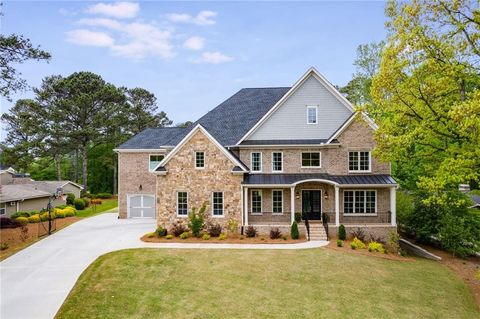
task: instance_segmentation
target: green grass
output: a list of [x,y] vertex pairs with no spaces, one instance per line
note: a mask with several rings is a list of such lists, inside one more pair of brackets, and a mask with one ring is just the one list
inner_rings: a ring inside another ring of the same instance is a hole
[[480,314],[473,297],[465,284],[450,270],[436,262],[420,259],[409,262],[389,260],[334,251],[327,249],[293,250],[187,250],[136,249],[115,252],[99,257],[81,276],[57,315],[58,318],[479,318]]
[[93,205],[91,205],[87,208],[83,210],[78,210],[76,216],[79,217],[88,217],[93,216],[106,211],[117,207],[118,205],[118,200],[116,199],[109,199],[105,200],[102,200],[102,204],[101,205],[97,205],[95,211]]

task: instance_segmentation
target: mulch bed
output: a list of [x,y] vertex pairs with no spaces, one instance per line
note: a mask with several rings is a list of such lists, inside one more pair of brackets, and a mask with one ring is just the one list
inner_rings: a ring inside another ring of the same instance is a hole
[[345,240],[342,247],[338,247],[335,240],[330,240],[330,244],[326,247],[333,250],[342,252],[347,253],[362,255],[379,258],[400,261],[408,261],[410,262],[415,260],[414,258],[398,255],[399,254],[389,253],[369,252],[368,249],[359,249],[353,250],[350,246],[350,241]]
[[251,238],[244,236],[242,240],[239,235],[229,235],[226,240],[221,240],[217,237],[212,237],[208,240],[203,240],[202,238],[190,237],[186,239],[182,239],[178,237],[174,237],[170,239],[155,237],[149,238],[144,235],[141,240],[145,242],[158,243],[167,243],[171,242],[178,243],[212,243],[245,244],[288,244],[305,242],[306,238],[303,236],[296,240],[292,239],[288,235],[286,240],[282,239],[270,239],[269,236],[259,236]]

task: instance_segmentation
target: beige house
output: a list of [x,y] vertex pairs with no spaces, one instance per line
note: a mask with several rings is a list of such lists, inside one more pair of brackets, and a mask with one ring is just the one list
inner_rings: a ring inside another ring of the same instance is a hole
[[354,107],[321,75],[312,67],[291,87],[257,88],[241,90],[187,128],[159,128],[147,129],[120,146],[117,150],[119,158],[119,212],[121,218],[156,218],[159,225],[169,228],[176,221],[186,221],[189,211],[206,203],[209,219],[225,226],[230,219],[235,219],[242,228],[253,224],[260,232],[268,232],[271,227],[280,227],[288,231],[293,221],[302,215],[301,229],[309,234],[311,239],[323,239],[335,236],[341,223],[349,230],[359,227],[378,237],[386,237],[391,230],[396,231],[395,197],[397,184],[391,176],[390,164],[381,162],[371,154],[375,147],[373,134],[377,126],[366,114],[355,112]]

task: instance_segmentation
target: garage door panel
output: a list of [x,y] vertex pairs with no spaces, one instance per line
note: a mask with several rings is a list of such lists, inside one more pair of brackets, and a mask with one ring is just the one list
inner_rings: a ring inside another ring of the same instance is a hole
[[145,196],[143,198],[143,207],[152,207],[152,209],[155,205],[155,202],[153,197]]
[[128,216],[130,218],[155,218],[155,199],[153,195],[134,195],[130,196],[129,195]]
[[142,208],[131,207],[130,210],[130,217],[134,218],[137,217],[142,217]]
[[155,211],[154,207],[150,207],[152,208],[144,208],[143,211],[143,217],[147,217],[154,218],[155,216]]

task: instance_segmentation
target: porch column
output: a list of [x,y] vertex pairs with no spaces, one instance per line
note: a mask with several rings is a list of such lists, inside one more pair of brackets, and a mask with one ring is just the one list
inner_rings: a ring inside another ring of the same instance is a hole
[[339,186],[335,185],[335,225],[338,226],[340,225],[340,220],[339,211],[340,203],[339,196],[340,198]]
[[295,186],[292,186],[290,190],[291,190],[291,223],[292,225],[295,219]]
[[244,201],[243,208],[244,214],[245,226],[248,226],[248,187],[244,187],[244,195],[243,197]]
[[396,187],[391,187],[390,190],[390,202],[391,220],[391,224],[392,226],[396,226]]

